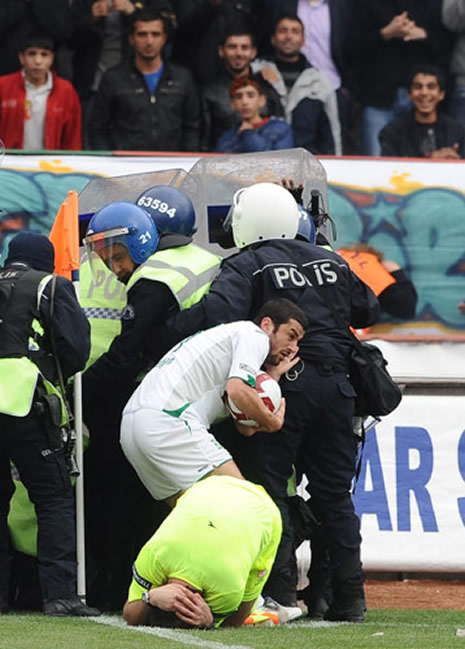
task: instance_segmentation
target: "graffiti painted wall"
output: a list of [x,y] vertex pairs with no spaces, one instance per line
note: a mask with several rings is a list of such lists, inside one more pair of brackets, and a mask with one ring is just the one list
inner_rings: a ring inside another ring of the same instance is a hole
[[[385,322],[376,326],[379,333],[406,333],[422,331],[427,334],[465,332],[465,319],[456,307],[465,298],[465,168],[462,162],[425,162],[413,161],[328,158],[321,160],[328,176],[329,190],[329,211],[337,226],[336,246],[362,241],[382,250],[386,258],[398,262],[415,284],[419,297],[415,322]],[[1,250],[5,250],[9,238],[19,230],[27,228],[48,233],[58,208],[70,189],[81,191],[90,179],[96,176],[112,176],[174,168],[191,169],[198,157],[132,157],[76,155],[65,156],[58,160],[49,156],[6,155],[0,170],[0,220]]]

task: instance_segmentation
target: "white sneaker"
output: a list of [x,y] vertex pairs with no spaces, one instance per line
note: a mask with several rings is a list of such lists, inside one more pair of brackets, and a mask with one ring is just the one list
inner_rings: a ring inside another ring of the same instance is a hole
[[268,595],[264,600],[264,604],[257,610],[265,612],[278,614],[280,624],[284,624],[290,622],[299,618],[302,616],[302,610],[297,606],[284,606],[280,604],[270,597]]

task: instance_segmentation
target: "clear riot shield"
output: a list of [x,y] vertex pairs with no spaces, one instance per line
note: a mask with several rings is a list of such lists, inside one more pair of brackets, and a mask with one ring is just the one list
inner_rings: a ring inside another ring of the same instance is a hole
[[[198,229],[195,240],[199,245],[204,246],[221,255],[230,254],[236,249],[225,250],[215,243],[218,239],[218,232],[231,204],[233,194],[237,189],[259,182],[271,182],[281,184],[283,180],[292,180],[295,186],[303,185],[303,202],[305,207],[311,204],[312,190],[316,190],[319,198],[317,207],[322,213],[328,210],[328,198],[327,177],[323,166],[309,151],[300,148],[285,150],[243,154],[208,156],[197,161],[178,187],[191,197],[196,208]],[[331,234],[328,227],[325,223],[320,229],[330,240]]]
[[96,211],[111,202],[122,201],[135,202],[142,192],[153,185],[169,185],[180,188],[187,172],[182,169],[173,169],[111,177],[104,177],[92,178],[79,195],[79,209],[80,231],[81,239],[85,233],[88,222]]

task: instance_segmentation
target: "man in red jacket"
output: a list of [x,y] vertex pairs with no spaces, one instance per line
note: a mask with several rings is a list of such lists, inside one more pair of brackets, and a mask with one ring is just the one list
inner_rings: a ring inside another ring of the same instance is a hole
[[7,148],[22,149],[77,150],[81,149],[81,108],[78,96],[71,83],[64,79],[58,77],[51,70],[54,58],[54,43],[49,37],[34,35],[27,40],[19,54],[22,69],[18,72],[0,77],[0,136]]

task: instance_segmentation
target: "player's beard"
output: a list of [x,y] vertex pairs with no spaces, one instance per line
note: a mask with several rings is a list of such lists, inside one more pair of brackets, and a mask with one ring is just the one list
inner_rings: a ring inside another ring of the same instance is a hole
[[264,362],[264,365],[276,366],[279,364],[280,360],[277,355],[270,352]]

